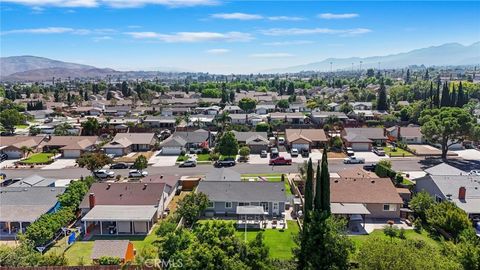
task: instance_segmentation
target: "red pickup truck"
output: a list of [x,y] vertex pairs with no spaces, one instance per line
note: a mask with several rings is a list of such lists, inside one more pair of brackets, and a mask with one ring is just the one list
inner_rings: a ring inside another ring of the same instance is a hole
[[273,159],[270,159],[269,164],[270,165],[291,165],[292,163],[292,159],[290,158],[286,158],[281,156]]

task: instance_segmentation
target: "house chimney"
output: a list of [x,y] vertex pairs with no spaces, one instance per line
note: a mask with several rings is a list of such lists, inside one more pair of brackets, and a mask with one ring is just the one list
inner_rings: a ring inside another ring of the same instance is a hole
[[464,201],[466,197],[466,188],[463,186],[459,188],[459,194],[458,196],[459,200]]
[[143,191],[144,190],[146,189],[148,184],[146,182],[143,187]]
[[89,206],[91,210],[95,205],[96,201],[95,200],[95,195],[94,193],[90,193],[89,196]]

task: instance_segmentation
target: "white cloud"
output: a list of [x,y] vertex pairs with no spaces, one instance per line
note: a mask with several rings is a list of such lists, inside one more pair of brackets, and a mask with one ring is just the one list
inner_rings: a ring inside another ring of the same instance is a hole
[[359,16],[359,14],[355,13],[345,13],[341,14],[325,13],[321,13],[323,14],[318,14],[318,17],[322,19],[348,19],[355,18]]
[[115,8],[130,8],[141,7],[147,5],[160,5],[172,7],[187,7],[196,6],[215,5],[219,3],[218,0],[1,0],[5,2],[20,4],[30,6],[43,6],[66,7],[72,8],[77,7],[89,8],[96,7],[103,5]]
[[283,46],[298,45],[302,45],[315,43],[313,41],[305,40],[295,40],[293,41],[285,41],[273,42],[269,42],[263,43],[263,45],[270,46]]
[[302,17],[290,16],[271,16],[266,18],[268,18],[268,20],[275,21],[301,21],[306,19]]
[[45,27],[43,28],[33,28],[17,29],[9,30],[1,32],[2,35],[15,34],[65,34],[86,35],[102,35],[114,33],[117,31],[113,29],[78,29],[67,27]]
[[342,29],[318,28],[273,28],[260,31],[265,35],[274,36],[280,36],[299,35],[322,34],[336,34],[344,36],[348,36],[357,35],[363,34],[371,32],[371,30],[366,28]]
[[260,53],[250,54],[249,57],[256,58],[281,58],[292,57],[295,55],[288,53],[278,52],[280,53]]
[[165,34],[153,32],[126,32],[125,34],[129,35],[136,39],[153,39],[171,43],[178,42],[192,43],[195,42],[218,41],[235,42],[242,42],[249,41],[253,39],[252,35],[248,33],[236,32],[228,32],[224,33],[212,32],[179,32],[172,34]]
[[113,38],[109,36],[98,36],[100,37],[95,37],[94,36],[93,41],[97,42],[109,40],[112,40]]
[[231,51],[228,49],[218,48],[216,49],[211,49],[204,51],[209,54],[219,55],[228,53]]
[[221,13],[213,14],[209,17],[218,19],[235,20],[254,20],[263,19],[263,16],[257,14],[253,14],[241,13],[235,12],[237,13]]

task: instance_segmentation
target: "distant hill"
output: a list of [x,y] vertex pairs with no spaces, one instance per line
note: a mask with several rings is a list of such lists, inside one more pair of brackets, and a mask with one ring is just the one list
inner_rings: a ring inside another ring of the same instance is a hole
[[65,69],[92,69],[96,67],[91,66],[73,63],[59,61],[41,57],[33,56],[12,56],[10,57],[0,57],[0,73],[2,77],[17,73],[22,72],[33,70],[44,69],[58,68]]
[[480,64],[480,42],[466,46],[458,43],[449,43],[437,46],[413,50],[408,52],[383,56],[377,56],[361,58],[360,57],[340,58],[329,58],[322,61],[307,64],[269,70],[265,70],[264,73],[292,73],[304,71],[323,71],[330,70],[330,61],[334,70],[345,69],[351,69],[353,63],[357,67],[362,60],[362,68],[377,68],[380,61],[382,68],[399,68],[411,65],[439,66],[452,65],[465,65]]
[[0,78],[6,81],[37,81],[48,80],[52,78],[52,77],[65,79],[69,77],[72,78],[104,78],[108,75],[118,75],[123,73],[112,69],[88,68],[82,69],[60,68],[45,68],[43,69],[38,69],[19,72]]

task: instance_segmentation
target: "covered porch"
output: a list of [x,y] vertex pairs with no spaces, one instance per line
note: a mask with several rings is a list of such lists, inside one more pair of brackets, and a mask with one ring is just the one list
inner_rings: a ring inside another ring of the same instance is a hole
[[86,214],[82,219],[84,230],[86,232],[86,236],[101,235],[147,235],[157,220],[157,208],[153,206],[120,206],[97,205]]
[[352,234],[368,234],[365,228],[365,220],[366,216],[371,214],[364,204],[346,203],[331,203],[331,211],[334,215],[343,217],[347,218],[348,222],[348,231]]
[[260,206],[249,205],[247,206],[237,206],[236,210],[237,220],[237,229],[260,229],[264,227],[265,220],[265,216],[267,216],[269,212],[265,212],[264,207]]

